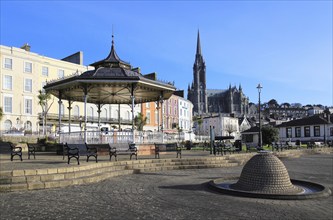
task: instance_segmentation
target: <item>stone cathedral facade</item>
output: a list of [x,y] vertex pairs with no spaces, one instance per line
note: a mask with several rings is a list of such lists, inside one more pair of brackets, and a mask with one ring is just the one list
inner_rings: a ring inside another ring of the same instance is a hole
[[210,113],[226,113],[233,114],[236,116],[243,116],[248,114],[249,108],[249,98],[244,95],[241,85],[237,88],[236,86],[232,87],[230,84],[228,89],[222,89],[214,90],[206,88],[206,65],[202,55],[201,48],[200,35],[198,30],[196,54],[193,69],[193,80],[192,84],[188,86],[188,98],[193,104],[193,111],[194,115],[204,115]]

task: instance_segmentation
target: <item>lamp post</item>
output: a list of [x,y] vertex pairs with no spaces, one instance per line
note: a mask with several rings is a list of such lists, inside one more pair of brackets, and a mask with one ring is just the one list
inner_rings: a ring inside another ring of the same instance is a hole
[[256,88],[258,89],[259,101],[258,105],[259,119],[259,137],[258,148],[261,149],[262,149],[262,141],[261,126],[261,104],[260,99],[261,89],[263,88],[260,83],[259,83],[257,87]]

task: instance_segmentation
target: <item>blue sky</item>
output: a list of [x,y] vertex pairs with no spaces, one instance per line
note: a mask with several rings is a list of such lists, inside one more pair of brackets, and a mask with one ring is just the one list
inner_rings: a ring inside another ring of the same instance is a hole
[[241,84],[243,91],[250,101],[257,103],[258,97],[257,84],[261,83],[263,87],[261,95],[262,103],[274,98],[280,104],[284,102],[333,106],[332,53],[332,1],[160,1],[156,2],[152,1],[7,1],[1,0],[1,45],[19,47],[26,43],[31,44],[31,51],[49,57],[60,59],[78,51],[84,51],[84,64],[87,65],[106,57],[110,51],[112,29],[114,33],[116,50],[120,58],[131,63],[132,67],[140,67],[143,74],[157,72],[159,80],[174,81],[177,88],[186,90],[193,78],[193,66],[196,49],[197,31],[200,30],[202,52],[206,63],[207,89],[226,89],[230,84],[237,87]]

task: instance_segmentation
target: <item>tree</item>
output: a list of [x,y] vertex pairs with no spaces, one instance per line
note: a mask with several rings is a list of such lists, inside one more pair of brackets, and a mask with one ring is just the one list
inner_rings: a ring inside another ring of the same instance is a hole
[[45,135],[45,126],[47,123],[47,114],[49,110],[54,102],[54,97],[53,99],[50,105],[49,106],[49,101],[52,97],[50,93],[46,93],[41,90],[39,90],[38,101],[39,99],[38,104],[42,107],[43,125],[43,135]]
[[138,131],[143,131],[143,127],[146,125],[147,121],[147,117],[144,117],[142,113],[138,113],[138,114],[139,115],[135,116],[134,121],[134,123]]
[[278,106],[278,102],[274,99],[272,99],[268,102],[268,106],[270,107],[274,107],[273,108]]
[[3,111],[1,106],[0,108],[0,120],[1,122],[3,115]]
[[225,129],[228,134],[228,136],[231,136],[232,133],[237,131],[236,126],[233,125],[229,123],[229,125],[228,123],[225,127]]
[[194,116],[193,119],[193,121],[197,123],[198,127],[197,135],[200,135],[201,133],[201,126],[203,122],[203,119],[199,116]]
[[286,102],[284,103],[283,103],[279,106],[282,108],[289,108],[290,106],[290,104]]
[[268,125],[264,126],[263,126],[261,130],[262,134],[262,140],[264,145],[266,144],[271,145],[273,141],[274,142],[277,142],[279,139],[279,130],[276,128],[272,126]]

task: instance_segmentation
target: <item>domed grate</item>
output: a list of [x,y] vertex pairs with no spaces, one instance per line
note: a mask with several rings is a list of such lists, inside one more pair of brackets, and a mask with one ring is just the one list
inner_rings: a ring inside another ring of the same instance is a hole
[[260,152],[260,153],[252,157],[245,165],[241,173],[241,175],[237,183],[230,185],[230,188],[237,190],[255,192],[255,193],[278,194],[294,194],[301,193],[304,191],[302,189],[292,184],[287,170],[283,163],[275,156],[270,152]]

